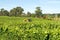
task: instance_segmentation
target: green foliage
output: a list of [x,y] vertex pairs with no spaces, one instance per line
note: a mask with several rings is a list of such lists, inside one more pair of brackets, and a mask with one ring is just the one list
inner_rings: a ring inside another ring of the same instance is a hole
[[40,7],[36,7],[35,13],[36,15],[36,17],[41,17],[42,13],[42,9],[41,11]]
[[60,40],[60,21],[53,21],[47,20],[36,18],[29,17],[32,19],[32,22],[24,22],[23,20],[28,17],[12,17],[2,16],[4,17],[0,16],[0,40]]
[[18,7],[11,9],[10,12],[10,16],[21,16],[24,10],[22,9],[24,8]]
[[10,11],[3,9],[5,8],[0,9],[0,16],[13,16],[18,17],[16,16],[21,17],[40,17],[42,13],[42,9],[41,11],[40,7],[36,7],[35,13],[33,14],[29,12],[27,12],[27,14],[23,12],[25,10],[21,7],[14,7],[16,8],[12,8]]
[[3,8],[1,9],[0,10],[0,16],[9,16],[9,12]]

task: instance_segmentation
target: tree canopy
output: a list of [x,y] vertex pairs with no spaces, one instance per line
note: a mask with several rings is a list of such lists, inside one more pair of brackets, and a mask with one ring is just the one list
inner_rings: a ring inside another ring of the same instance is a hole
[[36,15],[36,17],[41,17],[42,13],[42,9],[41,11],[40,7],[36,7],[35,13]]

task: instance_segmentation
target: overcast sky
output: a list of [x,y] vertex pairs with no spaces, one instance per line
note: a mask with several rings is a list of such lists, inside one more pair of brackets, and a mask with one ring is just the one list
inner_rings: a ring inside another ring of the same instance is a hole
[[23,12],[31,11],[29,12],[34,12],[36,7],[38,6],[41,7],[43,13],[60,13],[60,0],[1,0],[0,3],[0,9],[3,8],[9,10],[15,7],[20,6],[23,8],[24,8],[25,11]]

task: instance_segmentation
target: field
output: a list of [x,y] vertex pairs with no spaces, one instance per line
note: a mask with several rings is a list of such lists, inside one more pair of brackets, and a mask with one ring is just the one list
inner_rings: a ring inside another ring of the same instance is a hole
[[0,16],[0,40],[60,40],[60,21],[50,20],[42,19],[38,18],[34,18],[30,17],[32,21],[33,22],[25,22],[22,20],[29,18],[27,17],[10,17],[4,16]]

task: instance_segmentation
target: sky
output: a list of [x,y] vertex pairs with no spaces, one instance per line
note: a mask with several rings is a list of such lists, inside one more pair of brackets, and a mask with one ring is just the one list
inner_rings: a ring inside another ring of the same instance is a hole
[[25,13],[29,11],[29,12],[34,13],[34,12],[36,9],[34,8],[39,7],[41,7],[42,12],[45,13],[60,13],[60,0],[1,0],[0,3],[0,9],[3,8],[7,10],[9,10],[15,7],[19,6],[23,8]]

